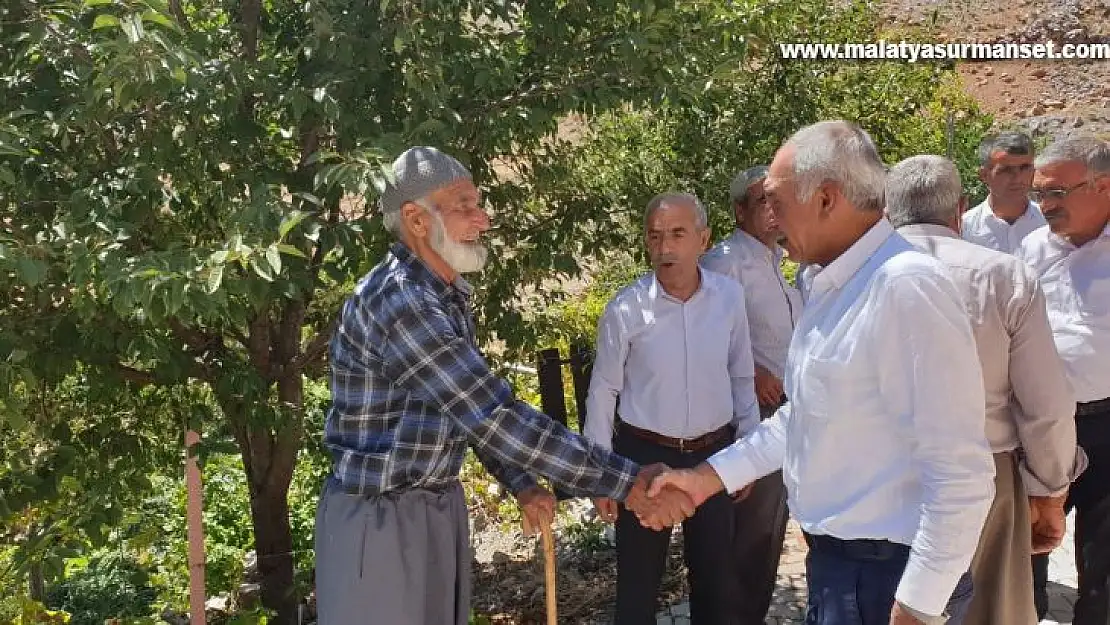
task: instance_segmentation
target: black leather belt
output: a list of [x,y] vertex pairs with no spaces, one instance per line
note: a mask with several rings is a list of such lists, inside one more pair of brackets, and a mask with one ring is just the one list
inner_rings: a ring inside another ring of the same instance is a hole
[[699,451],[725,441],[732,439],[732,425],[725,425],[718,429],[695,438],[685,439],[666,436],[646,429],[636,427],[622,421],[617,426],[620,431],[625,431],[634,436],[662,446],[674,449],[684,453]]
[[910,546],[881,539],[867,539],[845,540],[826,535],[803,533],[809,549],[840,555],[849,559],[865,561],[884,561],[909,558]]
[[1077,403],[1076,412],[1076,417],[1088,416],[1098,414],[1106,414],[1110,413],[1110,398],[1104,398],[1104,399],[1087,402],[1083,402]]

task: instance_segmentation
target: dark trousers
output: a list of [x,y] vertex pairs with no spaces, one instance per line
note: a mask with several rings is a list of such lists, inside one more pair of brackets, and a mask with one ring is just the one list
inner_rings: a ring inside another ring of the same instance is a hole
[[[806,562],[809,594],[805,625],[888,625],[895,600],[895,595],[911,551],[908,546],[885,541],[871,540],[844,541],[826,536],[807,536],[810,547]],[[972,597],[972,580],[969,572],[961,578],[947,607],[948,625],[957,625],[961,623]]]
[[[739,625],[763,625],[771,603],[776,585],[778,568],[788,525],[787,493],[783,483],[781,470],[756,481],[748,498],[735,504],[734,564],[738,578],[738,591],[736,597],[736,612]],[[762,408],[764,419],[775,413],[773,408]]]
[[[1110,410],[1102,413],[1077,417],[1077,440],[1088,456],[1089,466],[1072,485],[1065,505],[1068,512],[1075,509],[1075,550],[1079,585],[1077,601],[1074,607],[1073,625],[1107,625],[1110,621],[1110,498]],[[1048,555],[1033,556],[1034,594],[1038,617],[1043,619],[1048,610]]]
[[[703,503],[692,516],[683,523],[684,557],[689,572],[691,625],[736,625],[732,611],[736,589],[734,554],[732,547],[734,502],[726,495],[722,492]],[[643,527],[634,515],[621,506],[616,524],[617,571],[616,625],[654,625],[656,621],[657,598],[664,573],[671,530],[656,531]],[[613,449],[619,454],[644,465],[662,462],[673,468],[692,468],[729,444],[728,440],[704,450],[684,453],[637,437],[618,428]]]

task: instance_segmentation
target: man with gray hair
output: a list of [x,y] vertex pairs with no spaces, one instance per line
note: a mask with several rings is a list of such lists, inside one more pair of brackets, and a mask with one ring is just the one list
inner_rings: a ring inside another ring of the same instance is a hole
[[989,189],[989,195],[984,201],[962,216],[962,235],[964,239],[994,250],[1013,254],[1027,235],[1046,224],[1037,205],[1029,199],[1028,194],[1033,176],[1034,147],[1031,138],[1022,132],[1006,131],[985,138],[979,146],[980,178]]
[[[886,186],[887,217],[903,237],[944,264],[963,297],[972,324],[986,392],[986,432],[995,458],[995,494],[972,564],[974,594],[964,625],[1034,625],[1040,620],[1035,609],[1030,561],[1033,552],[1046,553],[1063,538],[1054,529],[1064,522],[1063,509],[1043,509],[1041,503],[1066,493],[1070,484],[1083,469],[1085,458],[1076,445],[1073,398],[1061,363],[1057,360],[1043,292],[1031,270],[1020,259],[959,239],[963,198],[959,174],[953,162],[936,155],[920,155],[903,160],[890,170]],[[1041,510],[1036,528],[1031,527],[1030,508]]]
[[[588,396],[584,434],[594,443],[641,463],[663,463],[676,467],[692,467],[753,429],[760,419],[754,388],[754,366],[742,286],[727,277],[699,268],[698,261],[710,238],[704,206],[693,195],[673,192],[658,195],[649,202],[645,213],[645,242],[654,270],[619,291],[607,305],[598,324],[596,354]],[[738,622],[735,605],[739,567],[732,545],[734,504],[724,492],[706,501],[683,525],[684,554],[689,572],[692,623],[732,625]],[[671,527],[662,523],[644,527],[629,510],[618,510],[614,501],[602,498],[595,501],[602,518],[616,523],[617,574],[616,625],[641,625],[655,622],[656,602],[665,569]]]
[[469,171],[456,159],[431,147],[414,147],[393,162],[392,178],[379,201],[386,227],[398,238],[384,259],[360,281],[345,305],[330,348],[332,400],[323,435],[334,464],[320,497],[316,525],[316,582],[318,618],[321,625],[466,625],[469,615],[471,560],[466,502],[458,479],[468,445],[493,475],[516,496],[533,528],[552,522],[554,498],[530,474],[543,475],[572,495],[609,497],[658,523],[677,523],[693,512],[690,502],[679,492],[649,502],[645,486],[656,468],[643,468],[601,446],[591,444],[514,397],[508,383],[493,374],[477,347],[469,301],[470,287],[459,274],[482,270],[487,255],[480,236],[491,226]]
[[[1074,393],[1077,437],[1089,460],[1089,467],[1074,483],[1067,495],[1045,501],[1045,507],[1076,510],[1075,552],[1079,577],[1079,591],[1072,622],[1076,625],[1104,625],[1110,621],[1110,145],[1091,136],[1062,139],[1048,146],[1036,159],[1031,199],[1039,202],[1048,225],[1027,236],[1017,256],[1031,266],[1045,291],[1049,318],[1057,350]],[[1043,605],[1047,605],[1047,557],[1041,556],[1034,561],[1036,586]]]
[[870,138],[858,125],[828,120],[799,130],[777,151],[764,185],[777,220],[801,262],[807,262],[807,299],[790,347],[785,378],[787,403],[749,435],[691,470],[668,471],[653,479],[651,491],[676,485],[698,503],[720,491],[733,492],[781,467],[791,508],[811,547],[807,558],[808,622],[817,625],[911,625],[958,620],[971,594],[969,565],[993,495],[993,463],[984,432],[984,389],[972,331],[960,294],[940,262],[912,247],[883,217],[886,169]]
[[[795,324],[801,312],[801,300],[798,290],[785,279],[781,265],[784,251],[779,244],[781,234],[766,199],[762,184],[769,168],[760,164],[739,172],[732,182],[729,195],[737,226],[734,232],[701,258],[703,268],[729,276],[742,285],[750,330],[755,369],[755,385],[762,418],[770,417],[784,401],[782,381],[788,349]],[[735,504],[735,562],[740,580],[737,596],[737,615],[741,624],[763,625],[772,599],[788,521],[785,490],[779,470],[754,483],[748,495]]]

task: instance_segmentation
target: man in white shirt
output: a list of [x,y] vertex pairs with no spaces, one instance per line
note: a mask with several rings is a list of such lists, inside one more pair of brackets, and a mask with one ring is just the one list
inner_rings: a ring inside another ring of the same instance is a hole
[[[1110,412],[1110,145],[1093,138],[1068,138],[1050,145],[1038,156],[1031,197],[1039,202],[1048,225],[1026,237],[1017,255],[1032,267],[1044,290],[1055,344],[1075,396],[1077,437],[1088,458],[1089,467],[1072,486],[1065,500],[1059,497],[1054,504],[1076,511],[1076,552],[1079,577],[1079,594],[1074,613],[1074,625],[1105,625],[1110,617]],[[1039,593],[1046,597],[1047,558],[1034,560]]]
[[982,203],[965,213],[962,218],[962,236],[966,240],[997,251],[1013,254],[1028,234],[1044,225],[1045,221],[1037,205],[1027,197],[1033,178],[1034,146],[1029,136],[1020,132],[1008,131],[986,138],[979,146],[980,171],[979,176],[989,189],[989,195]]
[[[788,283],[782,272],[781,264],[784,251],[778,244],[780,233],[765,198],[763,183],[768,168],[760,164],[740,172],[730,185],[730,198],[737,225],[736,231],[701,258],[703,268],[729,276],[742,285],[750,330],[755,369],[755,386],[762,419],[771,416],[784,400],[782,381],[790,339],[801,309],[801,300],[797,289]],[[772,599],[788,520],[785,489],[779,470],[755,482],[749,494],[737,503],[734,543],[739,586],[736,611],[742,625],[763,625]]]
[[720,491],[733,492],[781,467],[792,512],[810,543],[807,565],[809,606],[806,622],[817,625],[902,625],[945,622],[947,613],[959,618],[971,595],[969,567],[993,494],[994,465],[984,431],[984,388],[974,337],[960,294],[940,262],[913,248],[883,217],[885,168],[869,136],[853,123],[830,120],[801,129],[777,152],[764,185],[779,224],[802,260],[811,264],[806,277],[808,296],[791,344],[784,380],[788,403],[744,438],[692,470],[665,472],[654,480],[652,488],[674,485],[686,491],[696,503]]
[[[692,194],[664,193],[648,203],[645,216],[646,243],[654,270],[617,293],[607,306],[599,322],[596,353],[588,396],[584,434],[589,441],[640,462],[652,458],[669,466],[692,467],[753,429],[760,420],[754,387],[754,368],[742,287],[730,278],[698,268],[698,259],[707,247],[709,232],[705,208]],[[685,557],[689,571],[691,615],[694,624],[735,624],[733,605],[737,584],[732,544],[733,501],[722,492],[706,501],[683,525]],[[617,573],[616,624],[639,625],[655,622],[656,599],[664,571],[671,528],[664,523],[641,524],[633,513],[606,498],[594,501],[603,519],[616,522]]]
[[1057,358],[1043,293],[1033,272],[1018,258],[959,239],[960,215],[964,201],[958,169],[951,161],[939,156],[920,154],[896,164],[889,173],[886,188],[886,212],[889,220],[908,241],[943,262],[964,298],[976,338],[986,395],[986,431],[995,459],[995,496],[971,567],[975,593],[963,625],[1035,625],[1039,620],[1034,604],[1032,571],[1029,564],[1035,542],[1037,552],[1046,552],[1060,543],[1064,531],[1034,536],[1031,530],[1030,507],[1040,510],[1039,529],[1064,527],[1063,508],[1045,505],[1064,494],[1086,462],[1075,442],[1074,400],[1061,363]]

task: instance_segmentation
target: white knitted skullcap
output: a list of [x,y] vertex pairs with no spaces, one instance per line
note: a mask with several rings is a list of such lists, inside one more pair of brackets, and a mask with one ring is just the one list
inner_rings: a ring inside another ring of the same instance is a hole
[[433,147],[419,146],[408,149],[395,160],[392,166],[394,180],[388,181],[380,199],[380,206],[383,213],[398,211],[405,202],[416,200],[459,179],[472,179],[471,173],[462,163],[453,157]]

